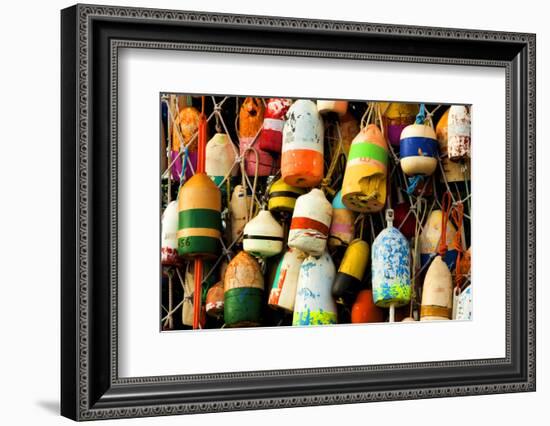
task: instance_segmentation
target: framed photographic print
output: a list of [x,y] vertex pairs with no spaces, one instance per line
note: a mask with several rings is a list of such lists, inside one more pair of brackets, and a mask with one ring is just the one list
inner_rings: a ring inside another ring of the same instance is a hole
[[77,420],[131,417],[527,391],[535,391],[535,35],[528,34],[164,10],[78,5],[62,10],[62,281],[61,285],[62,353],[62,415]]

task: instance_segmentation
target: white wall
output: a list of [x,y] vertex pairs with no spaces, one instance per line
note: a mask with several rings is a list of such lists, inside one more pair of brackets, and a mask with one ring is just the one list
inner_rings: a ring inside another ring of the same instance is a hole
[[[0,123],[0,187],[2,203],[0,213],[0,271],[1,277],[0,318],[2,342],[0,353],[0,418],[3,424],[60,424],[69,422],[58,416],[59,392],[59,129],[59,32],[59,10],[72,2],[59,0],[45,2],[13,0],[2,4],[1,34]],[[443,421],[449,426],[489,419],[495,424],[505,425],[520,424],[542,417],[550,397],[550,369],[547,365],[550,318],[546,308],[548,272],[544,267],[549,251],[545,240],[549,237],[547,219],[550,207],[547,194],[550,181],[549,171],[543,162],[550,152],[545,118],[549,116],[548,89],[550,31],[541,1],[525,0],[519,3],[506,0],[490,3],[466,0],[455,3],[428,0],[420,2],[396,0],[389,2],[365,2],[346,0],[335,2],[298,2],[294,0],[258,1],[230,0],[159,0],[105,1],[99,3],[152,7],[364,21],[374,22],[533,32],[537,32],[538,124],[538,269],[538,391],[534,393],[292,409],[134,420],[132,424],[193,424],[238,422],[242,424],[291,424],[313,420],[318,424],[333,424],[344,420],[373,423],[423,425]]]

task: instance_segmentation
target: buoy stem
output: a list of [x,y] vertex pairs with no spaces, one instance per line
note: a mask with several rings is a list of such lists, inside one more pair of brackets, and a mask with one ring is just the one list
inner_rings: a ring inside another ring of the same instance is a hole
[[389,307],[389,322],[391,323],[395,322],[395,304],[392,303]]

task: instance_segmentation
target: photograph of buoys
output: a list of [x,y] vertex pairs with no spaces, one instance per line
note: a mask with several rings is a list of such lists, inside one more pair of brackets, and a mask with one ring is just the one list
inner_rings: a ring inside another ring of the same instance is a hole
[[473,301],[471,274],[471,133],[472,105],[438,104],[376,100],[333,100],[239,95],[161,93],[159,102],[160,128],[159,152],[161,197],[159,209],[160,237],[160,331],[262,327],[298,327],[352,324],[471,320]]

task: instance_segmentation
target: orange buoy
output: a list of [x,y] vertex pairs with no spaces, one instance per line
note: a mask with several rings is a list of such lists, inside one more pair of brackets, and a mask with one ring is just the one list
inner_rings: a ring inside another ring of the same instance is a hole
[[325,251],[332,215],[332,207],[321,190],[313,188],[310,192],[299,197],[296,202],[291,222],[288,240],[288,246],[299,249],[304,252],[315,256],[319,256]]
[[178,196],[178,209],[179,221],[177,234],[178,242],[178,252],[180,256],[188,257],[203,256],[215,256],[219,250],[219,240],[221,236],[221,191],[205,173],[197,173],[180,188]]
[[[179,113],[174,120],[172,128],[172,147],[171,151],[172,173],[172,178],[177,181],[179,180],[184,166],[183,161],[183,157],[179,155],[182,145],[187,147],[188,153],[188,160],[196,170],[198,156],[197,155],[198,137],[196,137],[198,130],[200,114],[196,108],[190,106],[181,109]],[[185,176],[187,179],[191,177],[193,173],[187,164]]]
[[299,187],[313,187],[319,184],[323,178],[324,164],[323,160],[324,148],[323,142],[324,130],[322,119],[314,102],[301,99],[294,102],[287,112],[287,117],[283,130],[283,139],[281,169],[282,178],[289,185]]
[[420,316],[420,321],[443,320],[447,320],[451,319],[452,312],[453,292],[452,276],[446,264],[440,256],[436,256],[429,267],[425,277],[422,292]]
[[369,124],[355,137],[350,148],[342,186],[342,201],[351,210],[359,212],[378,212],[384,207],[386,199],[387,171],[388,154],[386,141],[380,129],[374,124]]
[[223,282],[219,281],[208,290],[206,297],[206,301],[205,306],[206,314],[212,317],[219,318],[223,315],[224,305],[224,289]]
[[359,292],[351,310],[351,323],[368,323],[383,322],[385,313],[383,309],[378,307],[374,302],[371,289],[364,289]]

